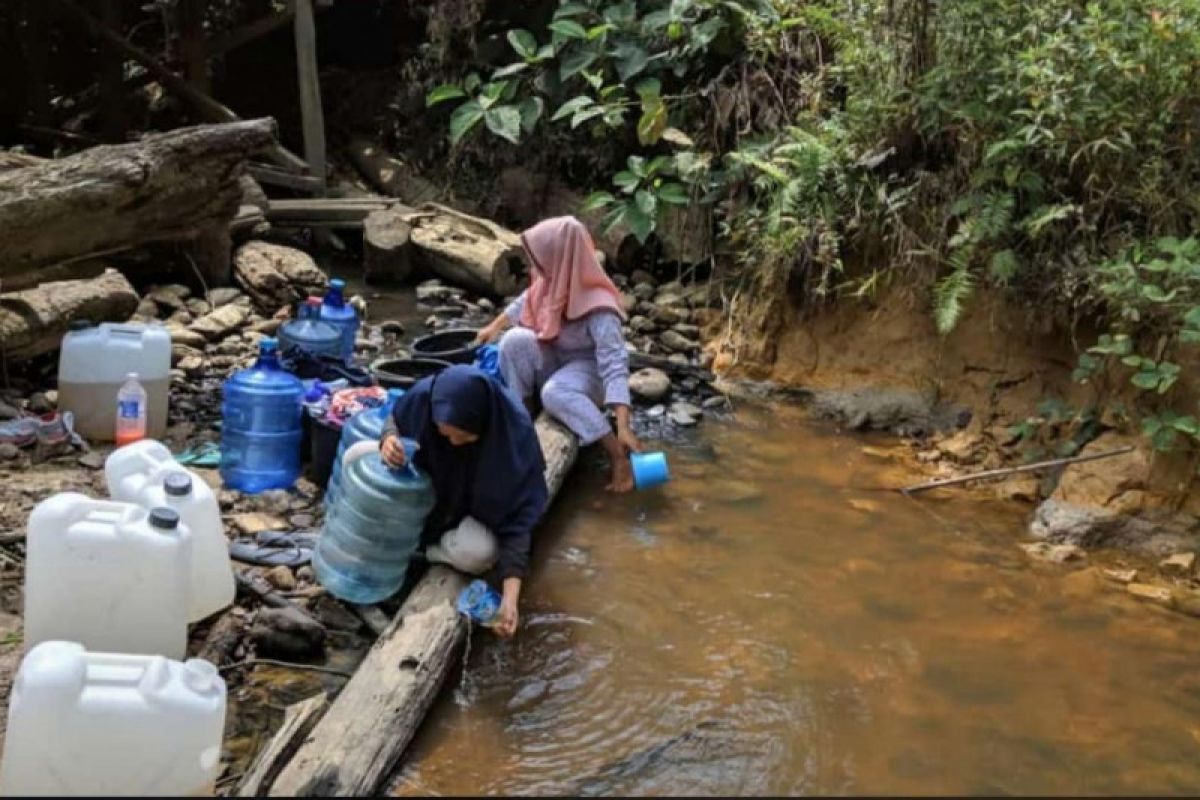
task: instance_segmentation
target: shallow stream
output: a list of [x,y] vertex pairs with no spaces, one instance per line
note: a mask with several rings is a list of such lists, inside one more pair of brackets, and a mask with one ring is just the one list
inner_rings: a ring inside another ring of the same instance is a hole
[[1028,509],[966,497],[910,499],[882,489],[912,477],[861,441],[807,421],[798,409],[740,410],[736,420],[712,421],[668,446],[675,479],[661,490],[615,498],[603,494],[603,463],[586,456],[540,531],[521,629],[512,643],[476,631],[463,681],[444,692],[397,775],[396,794],[487,794],[1196,793],[1200,788],[1200,637],[1194,621],[1136,602],[1089,571],[1031,565],[1019,548]]

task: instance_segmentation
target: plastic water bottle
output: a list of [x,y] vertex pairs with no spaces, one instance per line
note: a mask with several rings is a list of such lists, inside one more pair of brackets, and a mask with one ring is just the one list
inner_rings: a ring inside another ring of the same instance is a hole
[[477,579],[462,590],[456,601],[456,609],[475,623],[490,627],[495,624],[502,600],[501,596],[482,579]]
[[343,342],[343,334],[341,329],[329,323],[320,320],[322,301],[320,297],[310,297],[299,307],[297,318],[282,325],[279,332],[279,344],[280,352],[286,355],[294,348],[299,348],[317,356],[331,356],[335,358],[342,358]]
[[342,338],[341,357],[348,362],[352,359],[359,323],[357,314],[353,307],[346,303],[344,296],[345,282],[340,279],[332,279],[320,309],[320,320],[334,326],[340,331]]
[[[329,509],[313,558],[315,575],[322,586],[337,598],[350,603],[373,604],[388,598],[401,588],[412,556],[418,547],[425,519],[433,507],[435,498],[430,478],[410,463],[402,469],[392,469],[382,461],[377,442],[363,441],[349,449],[344,456],[342,488],[337,504]],[[406,450],[413,452],[416,443],[405,442]]]
[[125,382],[118,392],[114,441],[118,447],[144,439],[147,434],[147,418],[148,396],[140,382],[136,372],[126,374]]
[[221,459],[220,474],[227,487],[251,494],[269,490],[291,488],[301,473],[301,448],[304,387],[300,379],[282,369],[278,360],[276,339],[266,338],[261,341],[259,358],[254,366],[231,377],[223,386]]
[[374,409],[368,409],[357,414],[344,424],[335,456],[326,492],[325,501],[327,507],[331,507],[336,501],[341,482],[341,461],[346,451],[359,442],[371,440],[378,441],[388,418],[392,415],[395,404],[404,394],[403,389],[390,389],[384,405]]

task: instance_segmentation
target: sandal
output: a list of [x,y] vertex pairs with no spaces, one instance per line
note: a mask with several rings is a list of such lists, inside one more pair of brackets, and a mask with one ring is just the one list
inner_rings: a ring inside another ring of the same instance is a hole
[[309,563],[314,549],[297,545],[281,547],[262,544],[256,541],[247,539],[237,539],[230,543],[229,548],[230,557],[238,561],[252,565],[272,567],[281,565],[296,568]]
[[219,468],[221,455],[219,444],[209,441],[189,448],[179,455],[175,456],[175,460],[182,465],[204,468]]

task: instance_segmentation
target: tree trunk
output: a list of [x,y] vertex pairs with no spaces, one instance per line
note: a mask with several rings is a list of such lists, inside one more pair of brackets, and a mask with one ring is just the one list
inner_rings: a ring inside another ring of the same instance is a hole
[[274,122],[262,120],[187,128],[149,136],[137,143],[95,147],[63,159],[47,161],[37,165],[0,172],[0,242],[0,277],[31,271],[47,265],[110,253],[157,241],[192,239],[215,227],[226,228],[237,212],[241,195],[239,184],[243,159],[266,148],[274,138]]
[[109,321],[124,322],[134,313],[139,301],[137,293],[122,274],[114,270],[108,270],[99,277],[90,279],[44,283],[32,289],[0,295],[0,350],[6,358],[27,358],[56,350],[73,320],[85,319],[95,323]]
[[[455,608],[455,600],[467,583],[467,577],[440,565],[431,569],[415,588],[339,696],[271,786],[270,796],[370,796],[384,790],[395,766],[415,734],[457,658],[459,648],[467,634],[466,624]],[[546,464],[545,477],[553,498],[576,458],[578,444],[573,434],[543,415],[536,427]]]
[[393,196],[410,205],[416,205],[437,200],[441,194],[437,186],[419,176],[411,167],[394,157],[379,145],[366,139],[355,138],[346,149],[352,161],[360,172],[375,189],[386,195]]
[[409,278],[413,270],[411,236],[412,228],[404,219],[402,212],[391,210],[371,212],[364,221],[363,244],[365,280],[370,284],[396,282],[403,282]]
[[478,294],[503,298],[517,292],[526,269],[519,235],[488,220],[471,216],[444,206],[431,203],[403,216],[411,227],[411,240],[416,249],[419,260],[429,271],[448,281]]

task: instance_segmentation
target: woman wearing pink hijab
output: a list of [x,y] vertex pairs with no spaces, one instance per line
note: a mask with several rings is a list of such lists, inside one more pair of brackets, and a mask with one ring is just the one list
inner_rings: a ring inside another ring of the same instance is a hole
[[[631,427],[628,357],[622,327],[625,314],[618,291],[597,260],[592,238],[583,224],[570,216],[546,219],[520,235],[531,270],[531,286],[479,334],[479,341],[492,341],[502,335],[499,346],[500,369],[508,385],[530,407],[539,390],[543,408],[578,435],[582,446],[600,442],[611,461],[610,491],[625,492],[633,488],[633,477],[628,455],[642,448]],[[616,418],[616,433],[601,409],[612,408]]]

